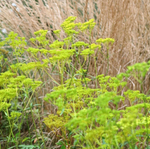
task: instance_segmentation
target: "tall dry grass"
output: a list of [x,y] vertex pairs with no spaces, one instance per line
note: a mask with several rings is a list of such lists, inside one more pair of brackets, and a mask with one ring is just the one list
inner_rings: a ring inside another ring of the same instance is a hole
[[[90,19],[94,18],[96,22],[96,25],[93,31],[92,36],[92,42],[95,42],[96,39],[109,37],[115,39],[115,44],[110,48],[109,53],[109,68],[108,75],[115,76],[115,75],[126,71],[127,66],[134,64],[138,62],[148,61],[150,58],[150,52],[149,48],[150,44],[150,31],[149,33],[150,25],[150,0],[97,0],[93,1],[93,0],[40,0],[36,3],[35,0],[1,0],[0,7],[0,27],[1,29],[5,28],[8,32],[13,31],[24,37],[29,41],[28,39],[34,36],[34,32],[41,29],[49,30],[48,37],[51,43],[55,40],[54,36],[52,34],[52,30],[59,29],[62,22],[70,15],[77,16],[76,22],[84,22]],[[97,58],[97,64],[98,74],[107,74],[106,70],[107,62],[100,53]],[[129,87],[133,89],[139,89],[140,86],[131,78],[129,80]],[[91,58],[89,68],[89,75],[95,75],[94,64]],[[149,88],[149,75],[146,79],[145,90],[147,91]],[[88,37],[84,35],[80,35],[79,40],[87,41]],[[18,6],[11,6],[13,2]],[[64,35],[62,32],[61,36],[63,39]],[[47,84],[48,91],[50,89]],[[44,80],[47,80],[46,75]],[[43,91],[43,95],[46,93]]]

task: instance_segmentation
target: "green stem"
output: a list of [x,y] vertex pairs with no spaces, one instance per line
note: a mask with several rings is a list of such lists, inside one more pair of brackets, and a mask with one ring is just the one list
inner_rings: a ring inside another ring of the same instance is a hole
[[61,83],[62,86],[63,84],[63,64],[58,61],[58,65],[60,73]]
[[45,141],[44,138],[42,128],[40,117],[41,116],[38,116],[39,124],[41,133],[43,144],[44,142],[44,149],[46,149]]
[[95,82],[96,80],[96,88],[98,88],[97,83],[97,72],[96,61],[96,57],[94,55],[94,60],[95,68],[96,78]]
[[14,135],[12,130],[13,128],[10,121],[9,117],[10,117],[8,110],[7,108],[7,110],[8,120],[10,128],[10,135],[11,137],[11,134],[14,139]]
[[[30,106],[31,114],[32,118],[35,131],[36,135],[37,140],[38,139],[38,135],[36,130],[35,117],[33,115],[32,109],[33,110],[31,106],[30,104]],[[40,145],[38,140],[38,142],[39,147]]]
[[55,80],[50,74],[49,74],[45,68],[43,68],[46,73],[53,81],[55,83],[58,85],[61,85],[56,81]]
[[109,46],[107,49],[107,57],[106,55],[107,59],[107,68],[106,77],[108,75],[109,67]]
[[[90,59],[91,57],[89,53],[89,59],[87,67],[87,73],[85,75],[86,78],[88,72],[90,61]],[[91,45],[91,38],[92,30],[90,30],[89,42],[90,44]],[[90,52],[91,50],[91,46],[90,47]]]

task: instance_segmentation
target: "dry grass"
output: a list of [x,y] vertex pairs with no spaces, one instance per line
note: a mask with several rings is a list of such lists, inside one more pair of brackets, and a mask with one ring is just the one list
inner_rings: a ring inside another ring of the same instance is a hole
[[[150,18],[150,0],[107,0],[103,1],[97,0],[94,2],[91,0],[87,0],[83,1],[79,0],[66,0],[62,1],[58,0],[44,0],[44,4],[41,0],[37,3],[33,0],[23,1],[25,0],[1,0],[0,7],[0,25],[1,29],[4,28],[8,31],[13,31],[17,33],[21,36],[25,36],[27,40],[28,39],[35,35],[33,33],[40,29],[50,30],[48,39],[52,42],[55,40],[53,36],[51,31],[56,29],[60,29],[61,24],[69,15],[77,16],[77,22],[84,22],[90,19],[94,18],[96,22],[96,26],[92,34],[92,42],[95,42],[96,39],[109,37],[115,39],[115,44],[110,48],[109,69],[108,75],[114,76],[119,73],[126,71],[127,66],[140,62],[146,61],[150,59],[150,52],[149,48],[150,44],[150,34],[149,30],[150,26],[149,22]],[[99,53],[97,62],[98,74],[107,74],[106,69],[107,65],[107,61]],[[94,64],[91,58],[89,70],[89,75],[94,75]],[[137,89],[140,87],[131,79],[130,81],[130,88]],[[88,37],[80,35],[79,40],[87,41]],[[148,90],[148,84],[145,84],[146,90]],[[18,6],[16,7],[11,5],[14,3]],[[147,83],[149,79],[147,76]],[[63,33],[60,35],[63,37]]]

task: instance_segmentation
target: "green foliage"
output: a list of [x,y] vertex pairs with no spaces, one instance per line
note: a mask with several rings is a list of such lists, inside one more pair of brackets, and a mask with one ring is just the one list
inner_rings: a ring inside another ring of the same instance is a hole
[[[35,32],[35,38],[31,38],[30,40],[38,48],[28,47],[26,50],[26,45],[25,38],[21,38],[16,34],[12,32],[9,35],[4,41],[0,42],[0,46],[8,44],[14,49],[13,54],[16,56],[17,62],[10,65],[8,71],[0,74],[0,111],[3,111],[9,123],[10,130],[8,142],[11,142],[11,137],[14,138],[14,125],[28,108],[32,111],[31,114],[33,118],[31,99],[36,90],[42,83],[42,77],[41,72],[47,74],[56,85],[50,93],[46,94],[44,100],[52,104],[57,107],[57,111],[53,112],[49,116],[44,118],[44,122],[57,138],[62,140],[57,142],[57,145],[61,145],[61,148],[63,148],[79,146],[83,148],[123,148],[127,146],[129,148],[135,148],[136,142],[141,142],[141,147],[147,147],[149,142],[150,128],[150,120],[149,113],[150,105],[149,103],[150,97],[143,92],[143,81],[150,67],[150,62],[138,63],[132,66],[129,66],[126,72],[118,74],[115,78],[107,75],[109,70],[109,50],[114,42],[114,39],[108,38],[104,39],[100,38],[95,43],[91,43],[91,34],[95,25],[94,18],[84,23],[74,23],[76,17],[71,16],[64,21],[61,26],[66,35],[65,39],[60,39],[60,30],[53,31],[59,39],[50,44],[46,37],[47,31],[43,30]],[[107,74],[97,75],[97,68],[95,68],[95,76],[89,76],[88,73],[90,58],[93,58],[95,67],[97,66],[96,64],[97,52],[102,53],[107,60]],[[131,76],[134,77],[137,82],[141,85],[141,91],[127,89],[127,83],[126,79]],[[82,41],[75,41],[81,32],[89,33],[89,44]],[[26,96],[28,100],[24,104],[23,110],[17,110],[19,103],[18,99],[22,94]],[[55,80],[51,74],[46,70],[50,67],[56,69],[59,74],[59,80]],[[25,54],[27,54],[32,61],[20,61],[19,57]],[[39,80],[34,80],[28,77],[31,73],[35,76],[38,72],[40,76]],[[106,47],[106,56],[101,49],[101,48],[102,45]],[[94,80],[95,88],[91,88],[90,85]],[[127,100],[130,104],[130,107],[127,107]],[[36,146],[27,146],[30,148],[34,148]],[[41,136],[43,143],[45,138]],[[119,107],[120,103],[122,103],[122,107]],[[20,147],[16,142],[16,147]],[[34,93],[30,96],[31,91]],[[22,126],[18,126],[19,129]],[[23,144],[22,147],[26,147]]]
[[5,113],[5,117],[6,117],[9,123],[9,135],[8,142],[9,142],[11,137],[14,137],[14,132],[12,132],[16,129],[18,129],[19,132],[21,127],[19,122],[22,116],[22,121],[24,116],[24,115],[21,114],[26,110],[26,107],[28,107],[29,101],[24,102],[24,108],[18,111],[18,107],[20,107],[20,103],[18,100],[19,96],[22,96],[23,93],[27,95],[29,95],[29,93],[28,89],[31,88],[34,93],[35,89],[42,83],[39,81],[33,81],[33,80],[22,75],[18,76],[17,75],[16,73],[13,73],[9,71],[5,71],[7,72],[1,73],[0,78],[0,88],[1,86],[0,95],[0,112],[1,112]]
[[[149,97],[139,91],[128,90],[124,92],[121,96],[120,94],[123,88],[127,86],[127,82],[122,80],[126,77],[132,76],[140,82],[142,76],[144,78],[150,67],[149,63],[140,63],[129,67],[125,73],[120,74],[116,77],[105,76],[103,75],[95,76],[99,83],[97,89],[92,89],[88,87],[91,81],[91,79],[85,77],[84,74],[87,70],[84,70],[82,64],[80,64],[80,71],[76,70],[74,74],[68,79],[60,85],[54,88],[52,92],[46,95],[44,99],[47,101],[49,100],[59,108],[56,115],[52,114],[45,118],[44,122],[51,130],[55,131],[60,128],[65,142],[69,143],[68,139],[72,140],[70,136],[69,138],[70,130],[73,134],[74,142],[84,148],[119,148],[124,147],[126,143],[129,148],[133,148],[137,142],[144,140],[148,143],[149,138],[150,122],[149,111],[150,107],[149,102]],[[70,17],[61,25],[67,36],[70,36],[70,44],[68,41],[67,45],[70,45],[72,43],[71,47],[75,49],[75,53],[76,57],[82,56],[86,62],[88,56],[93,56],[95,59],[95,50],[98,48],[101,53],[101,44],[104,44],[109,51],[109,47],[114,43],[114,40],[109,38],[105,39],[101,39],[101,38],[96,41],[99,45],[85,43],[80,41],[73,43],[73,37],[81,31],[83,31],[87,29],[92,30],[95,24],[92,19],[91,21],[82,24],[80,23],[74,24],[75,17]],[[118,110],[119,103],[123,102],[125,106],[125,99],[130,101],[132,107],[128,107],[123,110]],[[60,71],[66,62],[64,57],[64,61],[60,59],[56,51],[57,56],[58,57],[54,56],[50,59],[55,59],[55,61],[60,61],[64,64],[60,66]],[[78,32],[74,31],[75,25],[79,28]],[[115,108],[111,109],[109,103],[113,104]],[[138,100],[138,104],[134,105],[134,100]],[[68,59],[72,56],[69,54]],[[59,45],[54,48],[59,48]],[[66,56],[68,51],[66,49]],[[88,49],[84,48],[88,46]]]
[[[20,140],[20,133],[22,128],[23,122],[24,124],[26,110],[30,107],[31,96],[30,95],[32,90],[32,95],[33,95],[36,89],[40,86],[42,82],[40,81],[34,81],[33,79],[29,78],[23,74],[23,70],[22,69],[22,74],[18,72],[21,70],[18,66],[22,66],[20,65],[24,63],[19,63],[19,57],[21,57],[25,51],[26,41],[25,43],[25,38],[18,37],[18,35],[12,32],[11,31],[7,38],[4,39],[6,40],[1,41],[0,44],[1,46],[8,45],[13,49],[13,54],[18,62],[10,65],[9,66],[5,72],[1,72],[0,75],[0,112],[3,115],[2,124],[0,128],[1,130],[0,134],[5,138],[5,134],[6,135],[6,139],[7,145],[4,147],[9,148],[7,147],[11,146],[15,145],[15,148],[18,148],[18,144]],[[7,58],[5,58],[4,51],[1,56],[1,68],[3,68],[4,62],[9,63]],[[18,131],[19,132],[17,136],[14,135],[16,135],[16,131]],[[25,98],[26,100],[24,101],[21,99]]]

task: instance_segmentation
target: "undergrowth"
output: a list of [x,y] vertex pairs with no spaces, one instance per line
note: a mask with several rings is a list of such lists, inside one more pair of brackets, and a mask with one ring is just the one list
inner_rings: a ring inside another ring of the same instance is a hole
[[[26,48],[26,42],[24,37],[19,37],[15,32],[10,32],[9,36],[0,42],[1,48],[7,44],[11,46],[16,60],[13,64],[9,64],[7,70],[0,73],[0,108],[2,125],[0,129],[2,147],[13,148],[27,147],[30,148],[55,148],[56,146],[62,149],[85,148],[93,149],[97,148],[101,149],[108,148],[150,148],[150,106],[149,102],[150,100],[149,91],[144,92],[144,81],[150,67],[150,62],[137,63],[132,66],[128,66],[126,72],[121,73],[114,77],[108,75],[109,69],[109,51],[115,41],[111,38],[104,39],[100,38],[93,43],[91,41],[92,31],[95,25],[94,18],[84,23],[74,23],[76,17],[71,16],[64,21],[61,26],[62,30],[55,30],[54,34],[59,38],[52,43],[46,38],[47,30],[40,30],[34,33],[36,37],[29,40],[38,48],[32,47]],[[41,117],[42,112],[40,110],[41,104],[37,97],[41,88],[45,86],[43,79],[43,74],[47,75],[55,85],[45,96],[44,100],[54,107],[54,109],[49,109],[50,113],[42,122],[43,116]],[[105,58],[107,63],[106,68],[106,74],[98,74],[97,69],[97,56],[99,52]],[[141,90],[132,90],[128,88],[127,81],[130,77],[134,78],[137,83],[141,86]],[[78,41],[78,36],[83,32],[89,36],[89,42]],[[89,65],[91,58],[94,62],[94,76],[88,75]],[[51,133],[54,139],[50,138],[50,143],[44,132],[44,125],[48,127],[47,132]],[[58,75],[57,80],[48,70],[56,71]],[[10,61],[2,55],[1,58],[1,68],[3,68],[3,60]],[[63,30],[66,35],[62,40],[60,34]],[[29,58],[28,60],[19,59],[27,54]],[[27,125],[25,130],[23,130],[24,124]],[[102,50],[102,47],[105,47],[106,51]],[[95,84],[92,89],[91,84]],[[31,125],[35,126],[31,130]],[[1,50],[4,55],[6,53]],[[24,135],[27,131],[28,133]]]

